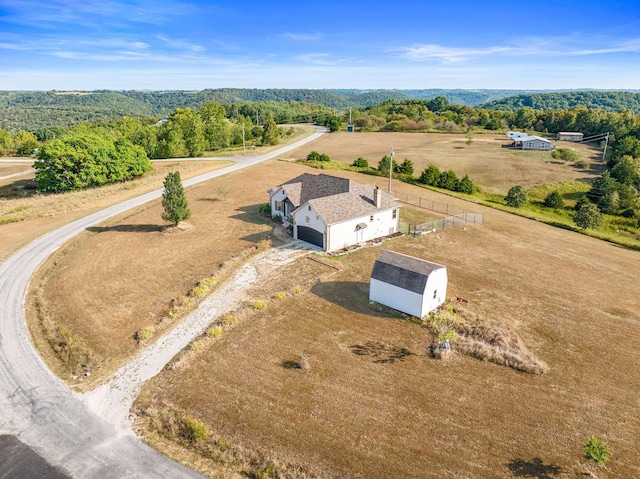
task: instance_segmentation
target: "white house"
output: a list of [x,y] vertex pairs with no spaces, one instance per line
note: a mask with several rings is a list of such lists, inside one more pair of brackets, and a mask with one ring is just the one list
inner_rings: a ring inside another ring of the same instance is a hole
[[329,252],[396,233],[398,228],[400,206],[393,196],[371,185],[363,185],[348,179],[322,174],[316,175],[305,173],[283,184],[269,190],[269,200],[273,217],[278,215],[292,224],[294,238],[314,244]]
[[370,282],[370,300],[384,305],[416,317],[421,318],[445,302],[448,278],[445,266],[399,253],[381,249],[380,255],[374,264]]
[[537,136],[528,136],[524,137],[520,137],[515,139],[515,146],[520,148],[524,150],[551,150],[555,148],[555,145],[550,141],[544,138]]

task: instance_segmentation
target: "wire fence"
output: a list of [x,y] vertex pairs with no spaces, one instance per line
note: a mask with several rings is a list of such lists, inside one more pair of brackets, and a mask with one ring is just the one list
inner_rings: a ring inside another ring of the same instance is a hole
[[395,191],[389,192],[396,198],[402,202],[413,205],[436,212],[448,215],[453,215],[465,213],[465,211],[447,204],[433,201],[422,197],[409,195]]
[[401,202],[413,205],[439,213],[449,215],[447,217],[411,227],[409,224],[404,232],[405,233],[417,235],[421,234],[449,228],[469,223],[478,224],[483,224],[483,215],[475,213],[467,212],[459,208],[443,203],[436,202],[422,197],[410,195],[391,190],[391,194],[395,196]]
[[421,234],[428,233],[453,227],[469,223],[478,224],[483,224],[483,215],[474,213],[465,212],[460,214],[447,217],[426,223],[414,226],[413,229],[409,228],[409,233],[415,236]]

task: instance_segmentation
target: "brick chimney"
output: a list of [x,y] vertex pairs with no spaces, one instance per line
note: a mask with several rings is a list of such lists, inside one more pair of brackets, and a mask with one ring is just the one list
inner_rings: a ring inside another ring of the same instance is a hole
[[376,207],[379,208],[382,206],[382,192],[380,191],[378,186],[375,186],[373,196],[373,201]]

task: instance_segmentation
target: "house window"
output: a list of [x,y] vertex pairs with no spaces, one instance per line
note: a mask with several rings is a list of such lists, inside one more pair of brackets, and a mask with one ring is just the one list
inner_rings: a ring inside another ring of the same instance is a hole
[[437,295],[437,290],[434,290],[433,299],[436,299]]
[[311,211],[311,207],[309,204],[308,209],[310,211]]
[[280,201],[276,201],[275,206],[277,211],[283,211],[283,203]]
[[397,217],[397,211],[395,208],[392,212],[392,219],[396,219]]
[[374,217],[372,214],[370,217],[370,222],[373,222],[374,221]]

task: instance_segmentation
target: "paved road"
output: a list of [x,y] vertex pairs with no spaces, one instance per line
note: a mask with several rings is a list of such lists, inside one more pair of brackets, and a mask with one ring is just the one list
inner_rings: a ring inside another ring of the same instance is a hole
[[[157,190],[77,220],[32,242],[0,264],[0,412],[0,434],[16,435],[50,464],[61,469],[74,478],[98,479],[123,478],[201,478],[201,475],[157,453],[133,436],[119,434],[114,425],[90,410],[79,395],[69,390],[66,385],[50,372],[31,344],[25,325],[23,303],[30,278],[45,259],[67,241],[84,230],[122,212],[160,197],[163,190]],[[316,133],[300,141],[264,155],[232,159],[238,163],[229,167],[184,181],[184,186],[190,186],[276,157],[316,139],[327,130],[319,128]]]

